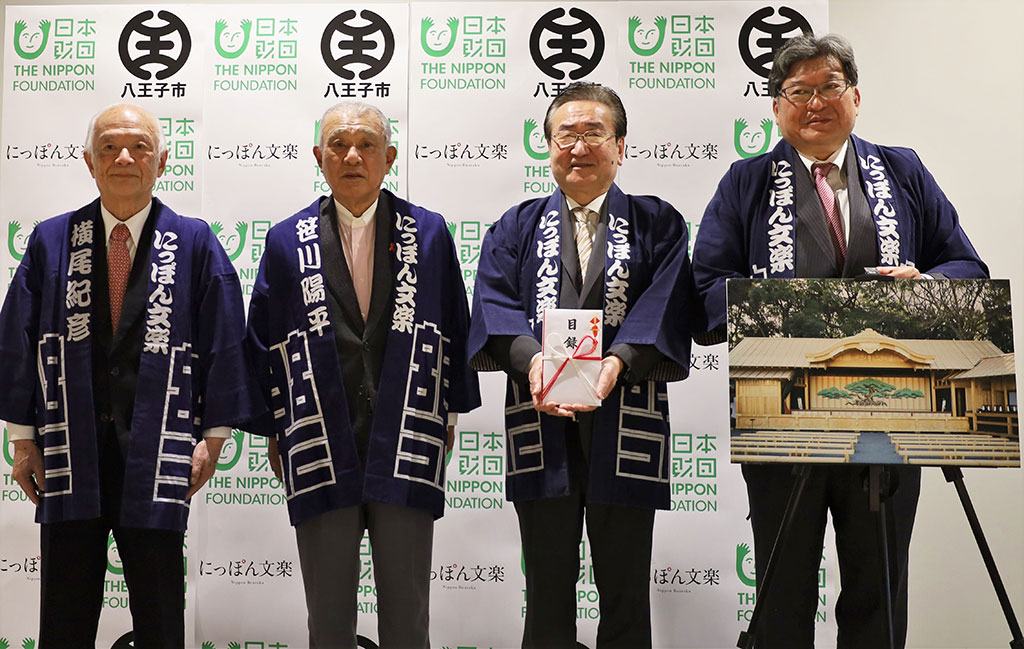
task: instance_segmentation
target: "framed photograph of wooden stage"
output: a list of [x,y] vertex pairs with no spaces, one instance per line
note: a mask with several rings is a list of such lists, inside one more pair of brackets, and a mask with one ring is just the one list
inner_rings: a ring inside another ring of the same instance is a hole
[[904,464],[1020,467],[1020,442],[1009,282],[1004,280],[952,280],[732,279],[728,280],[729,372],[731,411],[731,458],[736,462]]

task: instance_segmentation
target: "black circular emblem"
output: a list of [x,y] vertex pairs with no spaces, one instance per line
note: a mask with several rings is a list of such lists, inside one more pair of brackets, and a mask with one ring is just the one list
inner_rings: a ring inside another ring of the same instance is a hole
[[126,24],[121,33],[119,41],[119,55],[124,66],[135,77],[145,80],[153,78],[153,73],[143,67],[150,64],[160,67],[154,76],[158,80],[164,80],[179,71],[187,60],[191,50],[191,37],[186,25],[176,14],[161,9],[155,16],[163,24],[147,27],[146,22],[154,19],[154,11],[148,10],[136,15]]
[[739,52],[743,61],[752,72],[764,78],[768,78],[775,52],[789,38],[813,31],[807,20],[797,10],[784,6],[779,8],[778,13],[785,21],[780,23],[770,23],[765,20],[775,13],[774,7],[766,6],[750,15],[741,27],[738,40]]
[[[354,64],[361,64],[367,67],[358,73],[360,79],[365,80],[380,74],[388,65],[394,53],[395,41],[393,33],[388,23],[378,13],[363,9],[358,16],[368,23],[362,26],[354,26],[348,23],[357,16],[355,10],[347,10],[334,17],[325,28],[321,41],[321,52],[324,62],[333,73],[346,80],[352,80],[357,75],[348,67]],[[370,38],[379,33],[380,42]],[[375,56],[374,51],[379,49],[381,54]]]
[[129,631],[116,640],[110,649],[133,649],[134,645],[134,635],[133,631]]
[[[566,71],[555,66],[567,63],[572,68],[568,73],[569,79],[578,80],[595,70],[602,58],[605,45],[603,32],[597,20],[590,14],[578,8],[569,8],[568,15],[575,20],[569,24],[562,24],[555,21],[566,15],[565,8],[555,8],[541,16],[534,26],[530,36],[530,52],[535,64],[541,72],[557,80],[563,80],[566,75]],[[592,51],[588,57],[585,53],[592,44]],[[542,51],[542,44],[548,52]],[[588,32],[592,37],[587,38]]]

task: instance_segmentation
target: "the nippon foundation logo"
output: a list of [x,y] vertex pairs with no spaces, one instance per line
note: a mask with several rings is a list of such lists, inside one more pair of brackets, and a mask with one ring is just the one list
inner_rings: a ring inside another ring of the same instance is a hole
[[640,18],[636,16],[631,16],[627,23],[628,42],[631,49],[637,56],[648,57],[655,55],[661,48],[665,40],[666,28],[668,21],[664,16],[657,16],[651,23],[646,23]]
[[24,20],[15,21],[13,43],[16,54],[23,60],[35,60],[44,52],[50,39],[52,24],[50,20],[42,19],[37,22],[35,26],[31,26]]
[[766,153],[770,148],[774,123],[770,118],[765,117],[758,122],[749,123],[743,118],[734,119],[733,132],[733,142],[736,153],[743,159],[751,158]]
[[[13,92],[45,93],[90,91],[95,89],[95,63],[97,20],[82,16],[69,16],[73,8],[66,7],[60,8],[54,7],[55,15],[41,18],[19,19],[14,22],[12,45],[16,56],[11,58],[10,72],[12,76],[8,89]],[[8,146],[8,160],[12,152]]]
[[431,57],[438,58],[448,55],[455,46],[459,29],[459,19],[455,17],[450,17],[440,24],[436,24],[431,17],[425,17],[421,20],[420,35],[420,41],[423,52]]
[[249,45],[252,31],[252,22],[248,19],[242,19],[237,26],[231,25],[224,19],[220,19],[215,22],[214,44],[217,54],[224,59],[236,59],[244,54]]
[[542,126],[541,126],[533,119],[531,118],[524,121],[523,126],[523,145],[525,153],[532,159],[538,161],[545,161],[549,159],[550,155]]
[[736,573],[739,580],[743,585],[752,588],[756,587],[756,575],[753,552],[747,543],[741,543],[736,546]]

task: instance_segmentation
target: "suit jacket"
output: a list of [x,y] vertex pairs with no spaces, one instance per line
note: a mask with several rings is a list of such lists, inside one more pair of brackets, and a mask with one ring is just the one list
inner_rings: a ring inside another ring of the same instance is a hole
[[[477,276],[469,341],[470,364],[482,371],[506,371],[507,494],[512,502],[562,496],[579,487],[581,467],[590,475],[586,483],[586,502],[664,508],[669,504],[668,456],[668,409],[665,382],[684,379],[689,368],[690,276],[685,225],[677,210],[654,196],[628,196],[612,184],[602,209],[587,278],[580,277],[575,240],[566,201],[561,190],[546,198],[530,200],[508,210],[485,235]],[[601,308],[604,312],[605,353],[620,356],[629,368],[600,407],[574,424],[567,418],[542,415],[531,406],[526,376],[532,356],[539,351],[544,308]],[[657,440],[650,449],[634,453],[634,440]],[[622,412],[646,411],[642,421],[624,420]]]
[[[594,237],[586,279],[581,277],[578,251],[575,240],[574,217],[568,208],[567,202],[563,200],[561,207],[561,250],[559,307],[570,309],[601,309],[603,305],[604,265],[608,217],[608,200],[603,203]],[[532,358],[543,350],[540,344],[533,336],[493,336],[488,342],[487,349],[503,370],[520,380],[526,380]],[[615,355],[622,359],[625,366],[619,380],[626,384],[633,384],[646,378],[647,374],[663,356],[653,345],[639,345],[619,343],[608,348],[606,355]],[[589,423],[592,418],[588,415],[585,419]]]
[[394,213],[387,194],[381,193],[375,216],[375,228],[373,274],[370,303],[366,323],[362,319],[352,279],[340,240],[335,201],[329,195],[320,202],[320,238],[326,284],[328,288],[328,303],[349,411],[358,450],[361,458],[365,461],[389,328],[382,324],[390,320],[394,304],[391,299],[393,280],[393,271],[388,253],[394,228]]
[[[140,235],[122,303],[122,310],[116,336],[113,332],[110,309],[106,236],[97,236],[94,240],[94,310],[95,324],[93,340],[93,393],[97,431],[101,455],[106,447],[106,437],[113,434],[123,457],[127,457],[144,334],[149,260],[156,217],[151,213],[147,218]],[[105,232],[102,214],[97,210],[93,230],[98,233]]]

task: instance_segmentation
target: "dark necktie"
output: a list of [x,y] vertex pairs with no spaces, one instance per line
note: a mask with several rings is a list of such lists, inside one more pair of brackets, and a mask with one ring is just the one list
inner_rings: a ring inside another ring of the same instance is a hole
[[817,191],[823,207],[835,252],[837,264],[841,270],[844,266],[847,249],[842,220],[835,193],[827,181],[828,174],[835,165],[831,163],[817,163],[812,165],[812,170]]
[[125,224],[119,222],[111,232],[107,259],[111,322],[113,333],[116,333],[121,311],[130,269],[130,260],[128,248],[126,243],[130,236],[129,230]]

